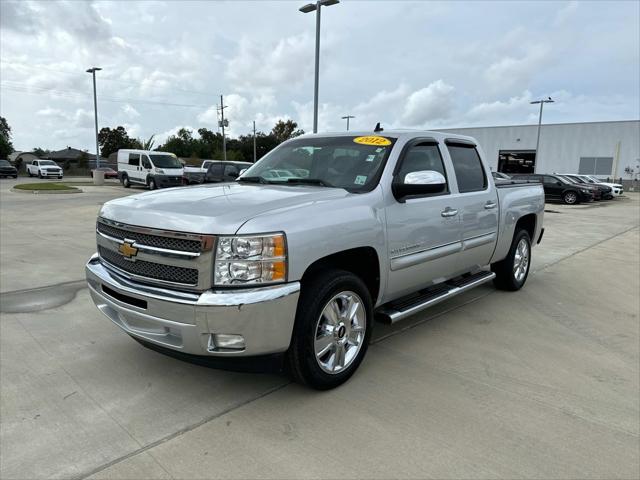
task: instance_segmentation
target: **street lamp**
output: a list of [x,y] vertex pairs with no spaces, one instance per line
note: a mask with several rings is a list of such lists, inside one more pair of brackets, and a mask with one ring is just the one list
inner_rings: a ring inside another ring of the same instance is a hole
[[314,94],[314,108],[313,129],[313,133],[317,133],[318,117],[318,101],[319,79],[319,59],[320,39],[321,7],[323,6],[327,7],[339,3],[339,0],[320,0],[315,3],[311,3],[299,8],[302,13],[308,13],[316,11],[316,31],[315,54],[315,71]]
[[91,73],[93,78],[93,86],[94,106],[95,128],[96,157],[96,168],[100,168],[100,157],[98,135],[98,121],[97,106],[96,83],[96,71],[103,70],[99,67],[93,67],[85,71],[88,73]]
[[341,117],[342,119],[346,119],[346,130],[349,131],[349,123],[350,119],[352,119],[356,117],[354,116],[349,115]]
[[[540,104],[539,117],[538,128],[537,132],[536,155],[536,161],[535,165],[538,165],[538,158],[540,138],[541,123],[542,119],[543,105],[546,103],[554,103],[554,99],[553,101],[550,96],[546,99],[543,99],[529,102],[532,104]],[[535,173],[535,166],[534,171]]]

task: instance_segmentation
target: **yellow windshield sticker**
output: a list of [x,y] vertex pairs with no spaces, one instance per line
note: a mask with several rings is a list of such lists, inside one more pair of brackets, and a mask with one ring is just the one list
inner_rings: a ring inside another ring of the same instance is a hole
[[362,137],[357,137],[353,139],[354,142],[360,144],[364,145],[379,146],[387,146],[391,145],[391,141],[385,137],[377,136],[360,136]]

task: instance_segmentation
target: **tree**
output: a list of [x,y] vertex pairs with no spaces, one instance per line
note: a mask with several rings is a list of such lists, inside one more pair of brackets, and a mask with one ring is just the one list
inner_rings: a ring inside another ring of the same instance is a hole
[[300,129],[297,129],[298,125],[297,123],[291,120],[284,121],[280,119],[273,128],[271,134],[276,140],[278,144],[283,142],[291,138],[304,134],[304,131]]
[[32,153],[38,157],[38,158],[42,158],[50,153],[51,153],[51,151],[47,149],[43,149],[39,147],[37,147],[32,150]]
[[120,149],[135,148],[140,148],[142,146],[138,140],[130,138],[126,130],[123,126],[119,126],[114,129],[107,127],[103,127],[98,134],[98,142],[101,149],[101,157],[108,157],[111,153],[116,152]]
[[14,150],[11,140],[11,128],[5,118],[0,116],[0,159],[6,159]]
[[89,158],[87,153],[86,151],[82,151],[80,155],[79,154],[77,163],[79,168],[84,169],[88,168],[88,162]]
[[158,147],[158,151],[173,152],[176,156],[184,158],[199,158],[200,150],[200,146],[199,141],[193,138],[192,131],[184,128],[181,128],[176,134],[169,137],[163,146]]
[[140,149],[150,151],[153,149],[155,143],[154,139],[155,135],[150,135],[152,136],[145,140],[141,138],[136,139],[136,142],[140,145]]

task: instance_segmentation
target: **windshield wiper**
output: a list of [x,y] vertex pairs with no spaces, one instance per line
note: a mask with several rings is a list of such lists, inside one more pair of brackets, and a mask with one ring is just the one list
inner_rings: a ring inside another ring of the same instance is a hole
[[331,184],[321,179],[313,178],[288,178],[285,183],[293,183],[302,184],[317,185],[325,187],[334,187]]
[[235,180],[239,182],[256,183],[262,184],[266,184],[270,183],[267,180],[260,176],[250,176],[246,177],[240,177]]

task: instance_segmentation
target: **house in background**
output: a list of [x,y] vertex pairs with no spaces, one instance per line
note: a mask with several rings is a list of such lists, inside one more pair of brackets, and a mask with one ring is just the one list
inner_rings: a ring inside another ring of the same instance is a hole
[[[81,162],[83,157],[86,159],[88,167],[93,168],[95,167],[96,159],[95,155],[82,150],[70,147],[66,147],[68,148],[57,151],[51,152],[43,156],[42,158],[52,160],[61,165],[62,166],[77,166]],[[107,165],[107,160],[101,157],[100,160],[103,165]]]

